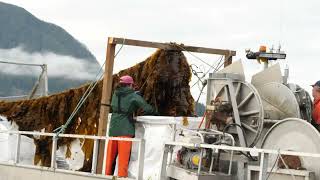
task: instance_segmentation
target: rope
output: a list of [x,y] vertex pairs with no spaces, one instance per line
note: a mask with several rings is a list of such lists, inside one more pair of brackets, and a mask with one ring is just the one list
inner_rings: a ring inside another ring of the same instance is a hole
[[125,42],[125,38],[123,38],[123,41],[121,46],[114,56],[114,58],[117,57],[118,53],[119,54],[123,47]]
[[[84,103],[85,101],[93,90],[96,85],[97,85],[99,81],[98,80],[94,82],[96,83],[91,83],[87,90],[81,98],[78,103],[76,107],[72,113],[69,117],[66,123],[53,131],[54,132],[56,132],[57,136],[62,133],[64,133],[65,130],[72,121],[75,115]],[[99,79],[103,76],[101,75]],[[91,84],[92,86],[90,89]]]
[[[223,56],[220,57],[220,60],[217,66],[215,67],[212,65],[211,65],[203,60],[199,57],[197,56],[193,53],[189,51],[180,45],[176,43],[173,43],[173,45],[174,45],[190,54],[192,56],[199,60],[203,63],[209,66],[210,67],[208,71],[201,77],[201,79],[206,76],[209,71],[213,68],[214,68],[214,72],[217,72],[220,67],[218,67],[220,63],[222,60]],[[198,81],[192,86],[193,88],[195,84],[196,85],[200,80],[199,76],[198,79]]]
[[[217,72],[222,66],[224,64],[220,62],[224,62],[221,60],[223,60],[223,56],[221,56],[218,63],[214,69],[213,73]],[[205,72],[201,78],[200,80],[199,76],[198,79],[191,87],[192,89],[197,83],[198,85],[199,81],[201,81],[202,77],[203,78],[209,73],[212,68],[209,68],[207,72]]]
[[273,170],[274,169],[276,164],[277,164],[278,161],[280,156],[281,156],[280,152],[280,148],[278,151],[278,154],[276,160],[275,160],[273,165],[269,173],[268,174],[267,178],[265,179],[267,180],[271,177]]
[[208,65],[209,65],[209,69],[200,77],[198,74],[200,73],[198,72],[196,72],[192,67],[192,65],[196,66],[198,68],[197,66],[193,64],[191,65],[190,66],[192,73],[198,78],[197,82],[192,85],[191,88],[193,88],[200,80],[202,84],[202,88],[200,89],[199,87],[200,93],[197,99],[196,104],[197,104],[199,100],[201,95],[202,95],[204,89],[207,84],[207,81],[202,81],[202,77],[203,79],[211,70],[213,67],[214,71],[213,70],[214,74],[216,72],[220,69],[223,64],[224,63],[221,63],[223,59],[223,56],[220,56],[220,58],[216,66],[212,65],[209,64],[204,61],[198,57],[194,55],[190,52],[179,45],[178,44],[174,44],[176,45],[180,48],[186,51],[190,54],[192,55],[203,62],[204,63]]
[[190,88],[194,87],[194,85],[195,85],[200,81],[203,83],[201,79],[205,76],[201,76],[201,77],[197,74],[204,73],[200,71],[200,72],[195,71],[192,67],[192,65],[196,66],[197,69],[198,67],[196,65],[192,64],[190,66],[191,71],[193,74],[194,75],[198,78],[197,82]]
[[203,83],[202,81],[202,90],[201,88],[200,93],[197,99],[196,104],[198,104],[200,97],[203,92],[204,89],[207,84],[207,80],[206,79]]
[[198,124],[198,129],[200,129],[207,114],[207,113],[206,109],[203,115],[202,119],[199,125]]
[[[67,121],[64,125],[62,125],[53,131],[54,132],[55,132],[57,137],[60,135],[58,134],[64,133],[69,124],[71,123],[75,115],[79,110],[91,93],[95,87],[98,83],[99,81],[103,76],[102,72],[101,74],[100,74],[106,62],[106,59],[103,64],[100,68],[99,71],[96,75],[95,80],[97,81],[93,81],[89,86],[79,101],[77,105],[69,117]],[[119,54],[123,47],[125,42],[125,39],[123,39],[123,41],[122,45],[115,55],[114,54],[114,58],[116,58],[118,54]]]
[[[103,66],[104,66],[106,61],[105,60],[103,64],[100,68],[98,73],[97,74],[95,78],[96,81],[93,81],[89,86],[83,95],[80,99],[77,105],[69,117],[66,123],[53,131],[57,133],[57,136],[62,133],[64,133],[65,130],[72,121],[73,118],[78,111],[81,107],[94,88],[101,78],[102,78],[103,74],[101,74],[100,73],[102,70]],[[96,78],[99,76],[99,73],[100,75],[99,79]]]

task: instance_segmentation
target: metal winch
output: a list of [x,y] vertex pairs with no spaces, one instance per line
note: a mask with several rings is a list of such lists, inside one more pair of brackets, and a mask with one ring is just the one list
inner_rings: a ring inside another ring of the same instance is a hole
[[[182,177],[191,177],[197,179],[224,179],[245,180],[266,179],[266,174],[276,174],[270,179],[279,180],[285,179],[288,177],[303,174],[310,179],[312,174],[316,179],[320,178],[318,161],[312,161],[312,158],[286,155],[283,156],[278,154],[278,159],[275,154],[263,156],[261,152],[265,149],[293,151],[297,154],[310,153],[319,153],[320,136],[316,129],[310,124],[311,120],[312,102],[308,93],[303,89],[297,85],[287,83],[288,73],[283,77],[278,63],[270,66],[269,61],[274,61],[285,58],[285,54],[279,50],[278,53],[262,51],[264,52],[254,53],[248,50],[248,58],[252,59],[256,59],[263,64],[263,70],[252,76],[251,82],[246,82],[243,67],[241,61],[234,62],[217,73],[210,74],[207,83],[206,120],[204,130],[194,130],[193,135],[199,138],[191,138],[192,136],[186,134],[185,138],[190,140],[185,142],[189,145],[184,146],[177,152],[177,161],[178,165],[170,165],[168,169],[169,177],[176,179],[185,179]],[[233,155],[233,151],[219,150],[215,150],[212,145],[240,146],[238,150]],[[243,152],[244,148],[252,150],[256,148],[261,149],[258,151],[249,151],[256,154],[252,154]],[[294,168],[295,175],[292,174],[290,170],[280,170],[285,167]],[[203,144],[202,148],[190,147],[190,143],[193,144]],[[228,164],[228,170],[216,167],[225,165]],[[278,161],[279,156],[289,161]],[[272,172],[273,166],[277,166],[277,171]],[[287,162],[293,162],[293,165]],[[212,137],[206,139],[207,136]],[[290,165],[283,165],[287,163]]]
[[[212,124],[211,128],[230,133],[234,136],[237,146],[247,147],[270,148],[274,149],[287,148],[283,150],[296,150],[301,151],[301,149],[294,147],[304,146],[304,142],[307,142],[306,137],[313,139],[312,141],[320,142],[320,138],[318,134],[307,133],[301,137],[304,131],[314,132],[314,129],[310,123],[311,121],[312,101],[308,93],[298,85],[285,83],[281,72],[279,64],[265,67],[263,71],[253,75],[251,83],[246,82],[245,79],[241,61],[232,64],[216,74],[210,74],[208,81],[207,98],[207,111],[209,112],[206,120]],[[307,170],[315,170],[317,165],[308,161]],[[308,158],[293,157],[298,163],[301,158],[301,165]],[[298,128],[300,123],[302,128],[297,131],[292,128],[292,133],[285,126]],[[318,150],[313,151],[303,148],[303,152],[320,153]],[[302,126],[301,122],[305,122],[309,126]],[[301,141],[295,142],[295,138],[300,138]],[[271,163],[276,159],[272,155]],[[290,144],[296,144],[290,149]],[[277,127],[284,127],[283,131]],[[320,176],[316,171],[316,177]],[[291,139],[287,135],[291,134]],[[246,163],[250,163],[250,158]],[[221,108],[227,106],[230,108]],[[299,118],[298,122],[294,120]],[[289,121],[285,119],[293,119]]]
[[226,131],[237,136],[237,144],[243,147],[260,147],[262,138],[271,127],[275,123],[286,118],[302,118],[309,122],[311,121],[311,109],[312,105],[310,97],[305,90],[300,87],[282,83],[281,67],[277,64],[266,69],[254,75],[251,84],[245,81],[241,60],[229,66],[218,73],[214,74],[210,74],[208,81],[207,98],[207,109],[210,113],[206,120],[213,123],[215,129],[222,130],[221,125],[223,127],[229,124],[235,124],[235,126]]

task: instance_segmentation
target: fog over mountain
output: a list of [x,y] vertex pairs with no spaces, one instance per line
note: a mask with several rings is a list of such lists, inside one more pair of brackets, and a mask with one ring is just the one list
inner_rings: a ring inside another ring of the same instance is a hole
[[[88,81],[93,80],[100,67],[100,66],[93,54],[81,43],[66,31],[62,28],[54,24],[42,21],[21,7],[0,2],[0,61],[27,63],[48,64],[49,88],[50,93],[58,92],[68,88],[78,86]],[[28,94],[41,72],[40,67],[33,67],[12,65],[0,63],[0,96],[6,96]]]

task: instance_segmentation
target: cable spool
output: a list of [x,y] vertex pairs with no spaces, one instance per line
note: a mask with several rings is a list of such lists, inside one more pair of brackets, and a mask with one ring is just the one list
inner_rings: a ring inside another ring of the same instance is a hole
[[[288,151],[292,151],[310,153],[320,153],[320,133],[309,123],[301,119],[295,118],[287,118],[273,125],[269,130],[265,136],[262,143],[262,149],[279,149]],[[302,167],[309,171],[315,171],[316,179],[320,179],[320,173],[319,169],[320,165],[320,161],[319,158],[305,157],[299,156]],[[276,163],[277,155],[269,155],[269,167],[272,167]]]
[[[264,112],[261,99],[259,94],[257,90],[250,84],[245,82],[238,82],[236,81],[232,83],[234,87],[235,91],[235,97],[237,104],[237,108],[239,113],[241,124],[245,132],[247,144],[248,146],[253,147],[258,141],[260,137],[263,127]],[[228,94],[228,89],[225,85],[218,94],[217,97],[221,97],[225,101],[229,101]]]
[[[289,88],[282,84],[274,82],[268,83],[255,87],[249,83],[244,82],[240,81],[232,81],[234,92],[235,93],[231,93],[227,85],[219,87],[219,91],[216,96],[220,98],[222,101],[227,102],[231,104],[231,96],[235,96],[235,98],[237,105],[237,109],[242,126],[245,132],[245,137],[249,147],[257,146],[260,147],[261,142],[261,138],[268,130],[273,124],[280,120],[291,117],[292,118],[300,118],[300,112],[299,105],[297,101],[295,96]],[[235,131],[232,129],[227,132],[231,133]]]
[[265,113],[265,118],[267,119],[276,120],[280,120],[291,117],[298,118],[300,118],[300,114],[299,105],[295,97],[295,96],[289,88],[282,84],[275,82],[271,82],[256,87],[257,90],[262,100]]

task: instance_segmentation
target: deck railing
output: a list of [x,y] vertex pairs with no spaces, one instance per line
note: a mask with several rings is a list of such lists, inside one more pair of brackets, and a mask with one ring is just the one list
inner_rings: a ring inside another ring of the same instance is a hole
[[[56,163],[56,157],[57,143],[59,138],[70,138],[89,139],[94,141],[92,161],[91,175],[96,175],[96,171],[98,151],[98,145],[99,141],[117,140],[122,141],[129,141],[138,143],[138,171],[137,175],[135,179],[143,179],[144,153],[145,147],[145,143],[144,139],[132,138],[105,137],[103,136],[84,135],[70,134],[59,134],[58,136],[54,133],[35,132],[25,131],[0,131],[2,133],[12,135],[17,135],[17,143],[15,149],[15,157],[13,162],[0,162],[0,164],[12,165],[17,166],[26,166],[19,163],[20,155],[21,137],[22,135],[43,136],[47,136],[52,138],[52,144],[51,163],[50,167],[46,168],[49,170],[55,171],[57,170]],[[68,170],[61,170],[64,172],[68,172],[73,174],[75,173],[84,174],[86,173],[76,171]],[[39,169],[39,166],[33,165],[28,165],[27,168],[32,168]],[[105,151],[104,156],[105,158]]]

